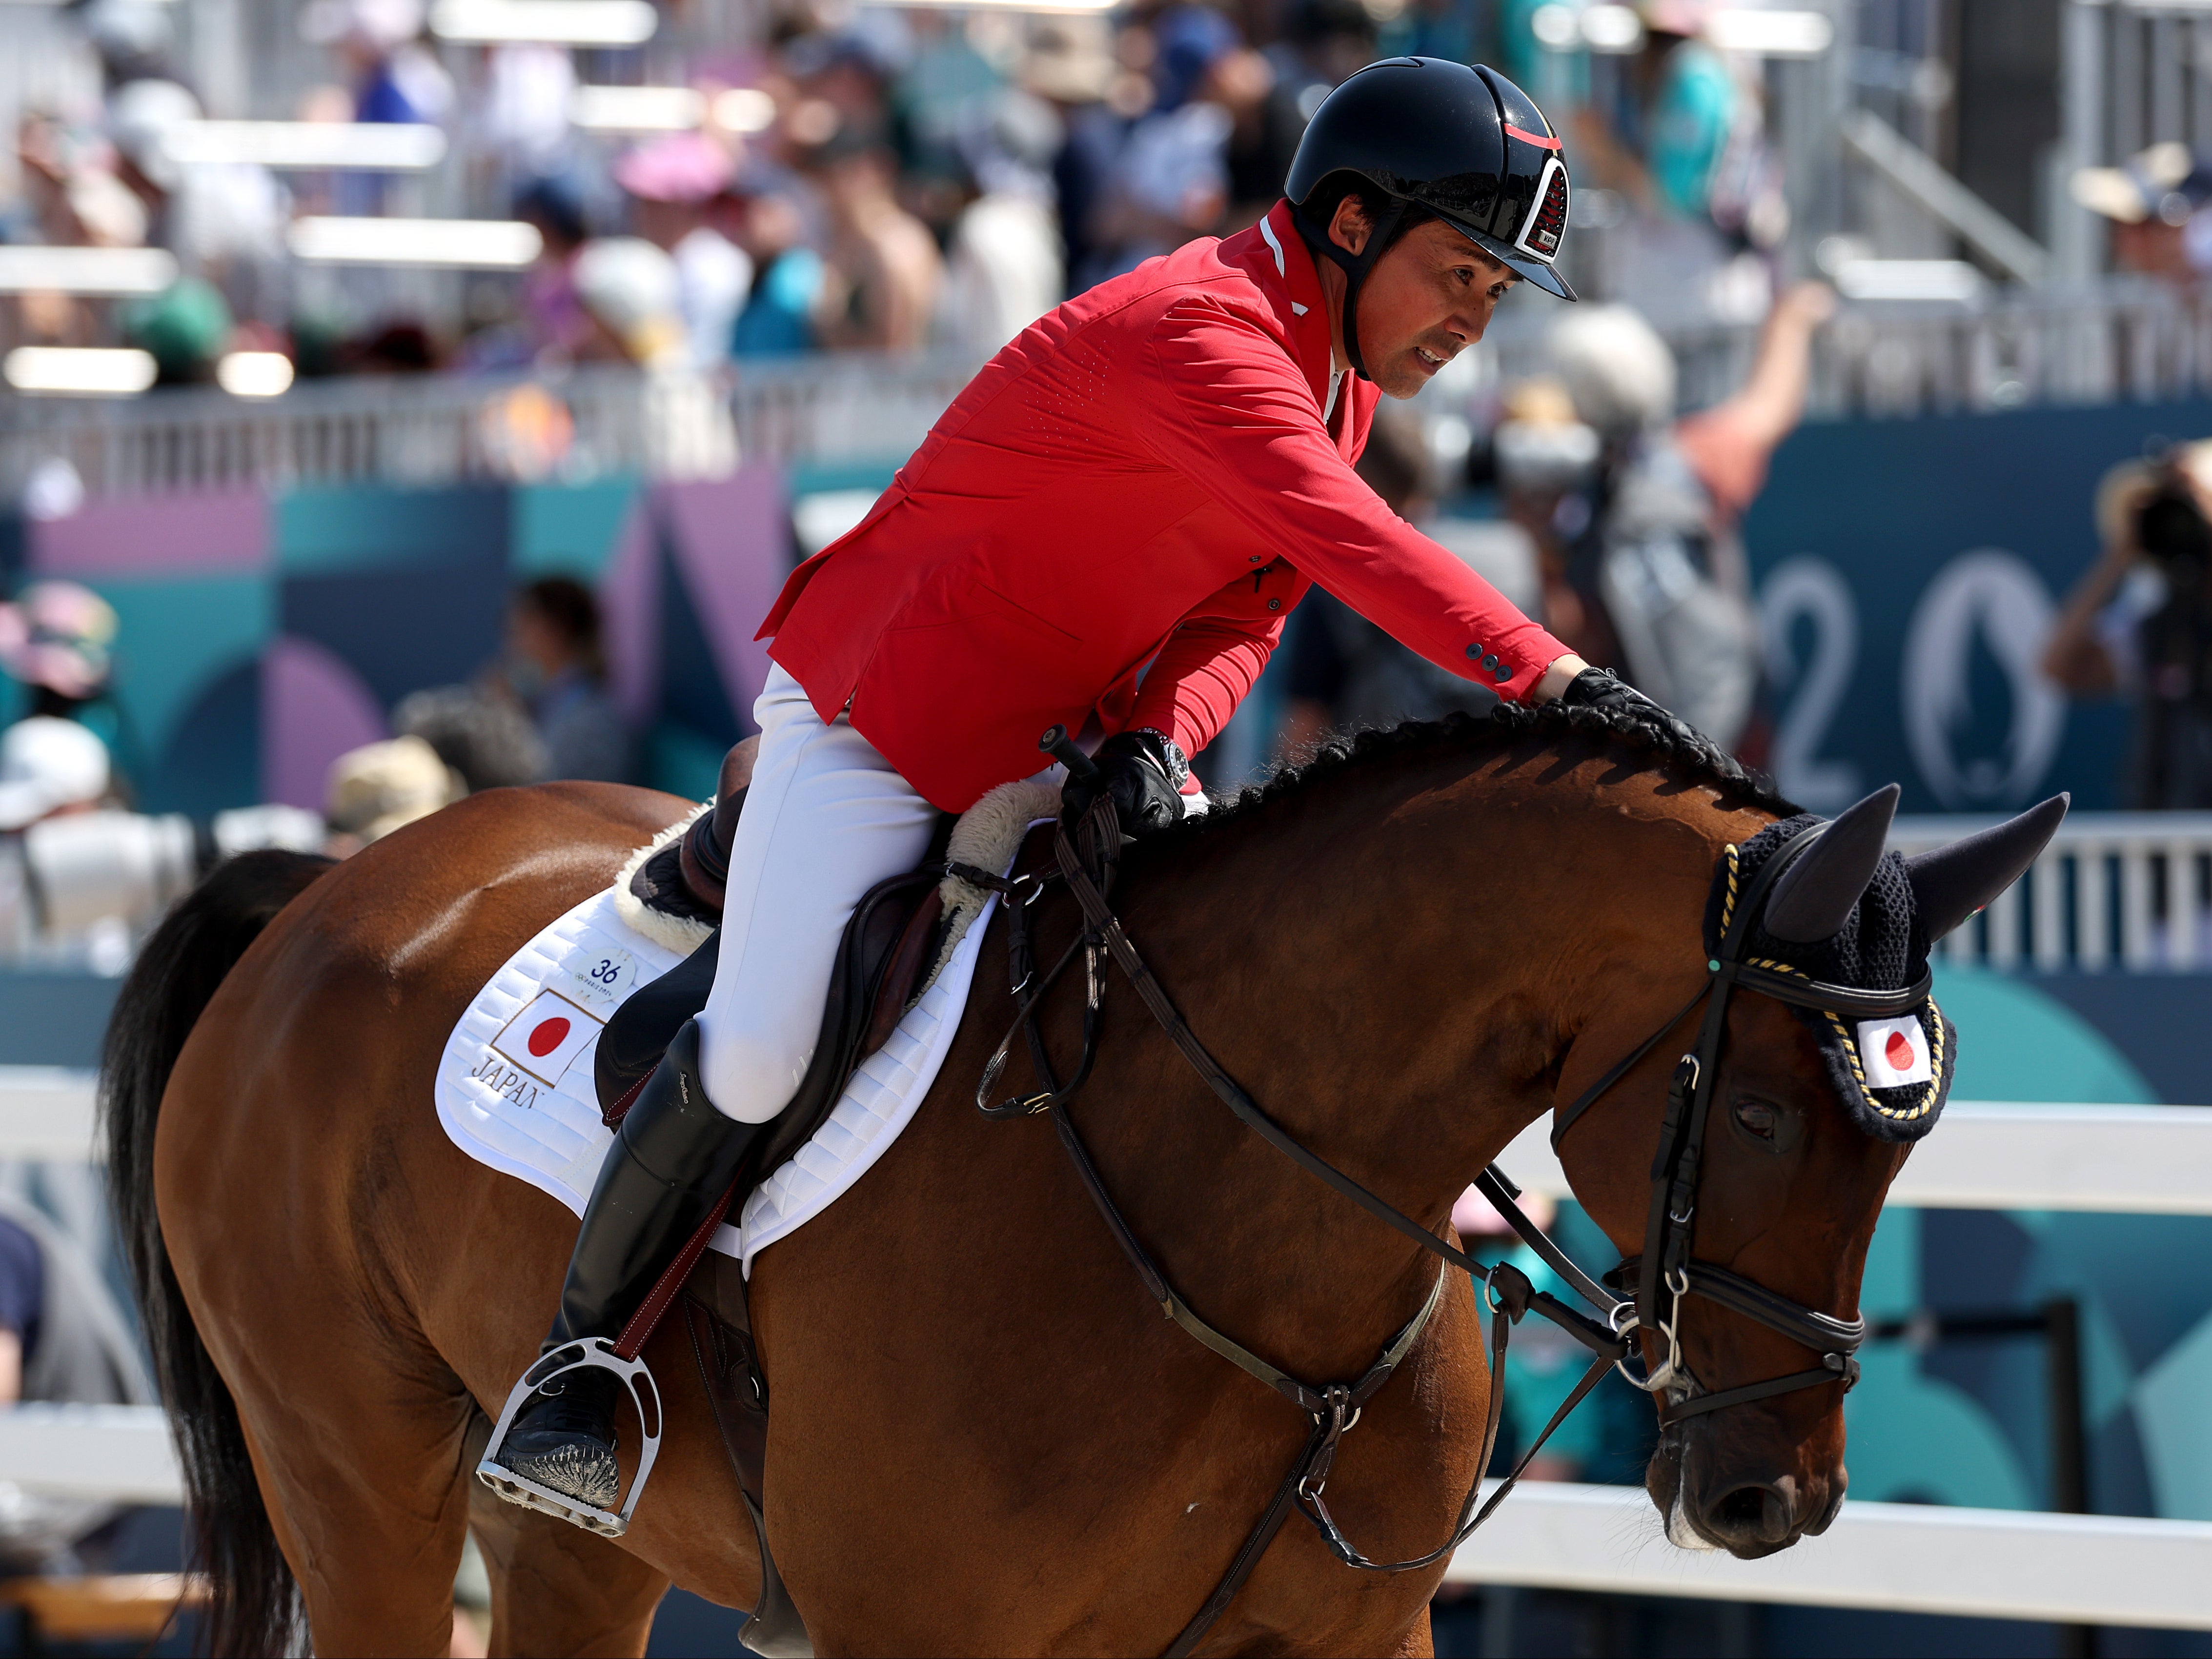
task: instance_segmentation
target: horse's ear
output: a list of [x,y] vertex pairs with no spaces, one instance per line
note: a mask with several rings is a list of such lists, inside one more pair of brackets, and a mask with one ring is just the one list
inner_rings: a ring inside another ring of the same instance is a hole
[[1906,860],[1919,917],[1929,942],[1943,937],[2011,886],[2042,852],[2067,812],[2071,795],[2061,793],[2005,823]]
[[1870,880],[1881,855],[1901,790],[1894,782],[1861,800],[1832,821],[1816,843],[1782,875],[1769,897],[1763,921],[1764,929],[1777,939],[1806,945],[1826,940],[1840,931]]

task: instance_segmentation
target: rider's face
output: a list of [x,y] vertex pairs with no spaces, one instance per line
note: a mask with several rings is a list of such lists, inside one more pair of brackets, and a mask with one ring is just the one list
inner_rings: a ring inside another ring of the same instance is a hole
[[[1443,222],[1430,218],[1398,239],[1368,274],[1358,305],[1359,344],[1367,371],[1382,392],[1395,398],[1410,398],[1454,356],[1482,337],[1498,301],[1520,278]],[[1333,239],[1354,254],[1364,249],[1370,227],[1356,198],[1346,198],[1329,227]]]

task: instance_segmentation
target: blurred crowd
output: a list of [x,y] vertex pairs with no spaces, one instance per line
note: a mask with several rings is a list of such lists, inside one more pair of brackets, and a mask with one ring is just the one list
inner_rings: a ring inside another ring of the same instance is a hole
[[[208,379],[228,351],[283,352],[302,375],[612,361],[712,370],[743,358],[829,350],[944,347],[987,354],[1062,298],[1191,239],[1249,225],[1276,198],[1309,115],[1337,81],[1376,57],[1410,52],[1498,63],[1543,100],[1569,138],[1583,222],[1633,226],[1618,273],[1629,284],[1707,296],[1732,321],[1757,318],[1771,296],[1766,260],[1789,224],[1773,152],[1765,142],[1759,66],[1706,42],[1706,0],[1658,0],[1597,9],[1628,19],[1634,37],[1594,58],[1573,32],[1582,5],[1510,0],[1151,0],[1095,15],[797,4],[759,16],[751,37],[701,46],[672,78],[668,53],[520,44],[458,47],[430,33],[422,0],[302,0],[295,27],[325,52],[327,76],[280,110],[209,109],[184,70],[164,0],[82,0],[65,14],[97,66],[98,99],[27,108],[18,127],[19,197],[0,214],[0,234],[13,242],[169,248],[183,275],[167,291],[123,301],[29,294],[8,308],[9,343],[134,343],[154,355],[165,383]],[[287,226],[304,216],[431,216],[527,221],[543,244],[526,271],[471,274],[451,315],[360,282],[305,282],[287,249]],[[418,123],[443,131],[450,156],[434,177],[191,161],[178,139],[202,118],[251,115],[307,122]],[[625,132],[593,96],[642,81],[649,69],[694,112],[672,131]]]
[[137,810],[145,756],[116,689],[118,616],[103,598],[74,581],[35,580],[0,607],[0,666],[15,715],[0,733],[0,957],[120,974],[144,931],[218,859],[272,845],[343,857],[476,791],[556,780],[628,781],[634,777],[633,739],[607,688],[598,599],[587,586],[558,575],[520,586],[510,598],[503,646],[468,684],[423,688],[402,699],[389,714],[392,736],[342,754],[331,763],[320,808],[270,803],[218,812],[207,821]]

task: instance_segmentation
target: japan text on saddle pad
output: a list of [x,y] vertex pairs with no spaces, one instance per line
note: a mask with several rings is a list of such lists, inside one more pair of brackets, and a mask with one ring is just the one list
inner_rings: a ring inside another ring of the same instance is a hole
[[[680,954],[637,932],[623,919],[611,887],[577,905],[533,937],[479,992],[448,1039],[434,1084],[439,1118],[454,1144],[477,1161],[532,1183],[581,1216],[613,1134],[602,1122],[592,1066],[599,1032],[627,998],[678,964]],[[712,1247],[750,1264],[761,1249],[796,1230],[850,1188],[896,1138],[932,1086],[959,1024],[990,914],[988,903],[928,988],[905,1013],[890,1039],[859,1067],[821,1128],[746,1197],[738,1225],[719,1228]]]

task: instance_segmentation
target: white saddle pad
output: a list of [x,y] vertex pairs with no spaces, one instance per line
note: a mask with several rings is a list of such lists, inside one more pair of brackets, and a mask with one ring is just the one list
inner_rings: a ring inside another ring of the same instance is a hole
[[[592,1078],[597,1041],[605,1023],[629,996],[676,965],[681,955],[633,929],[618,914],[612,886],[574,908],[532,939],[484,987],[452,1032],[437,1071],[434,1090],[439,1118],[453,1143],[473,1159],[532,1183],[581,1216],[613,1134],[602,1123]],[[747,1273],[760,1249],[796,1230],[850,1188],[896,1139],[932,1086],[957,1028],[995,897],[993,894],[939,974],[882,1048],[865,1061],[817,1133],[748,1197],[738,1225],[720,1227],[712,1247],[739,1259]]]

